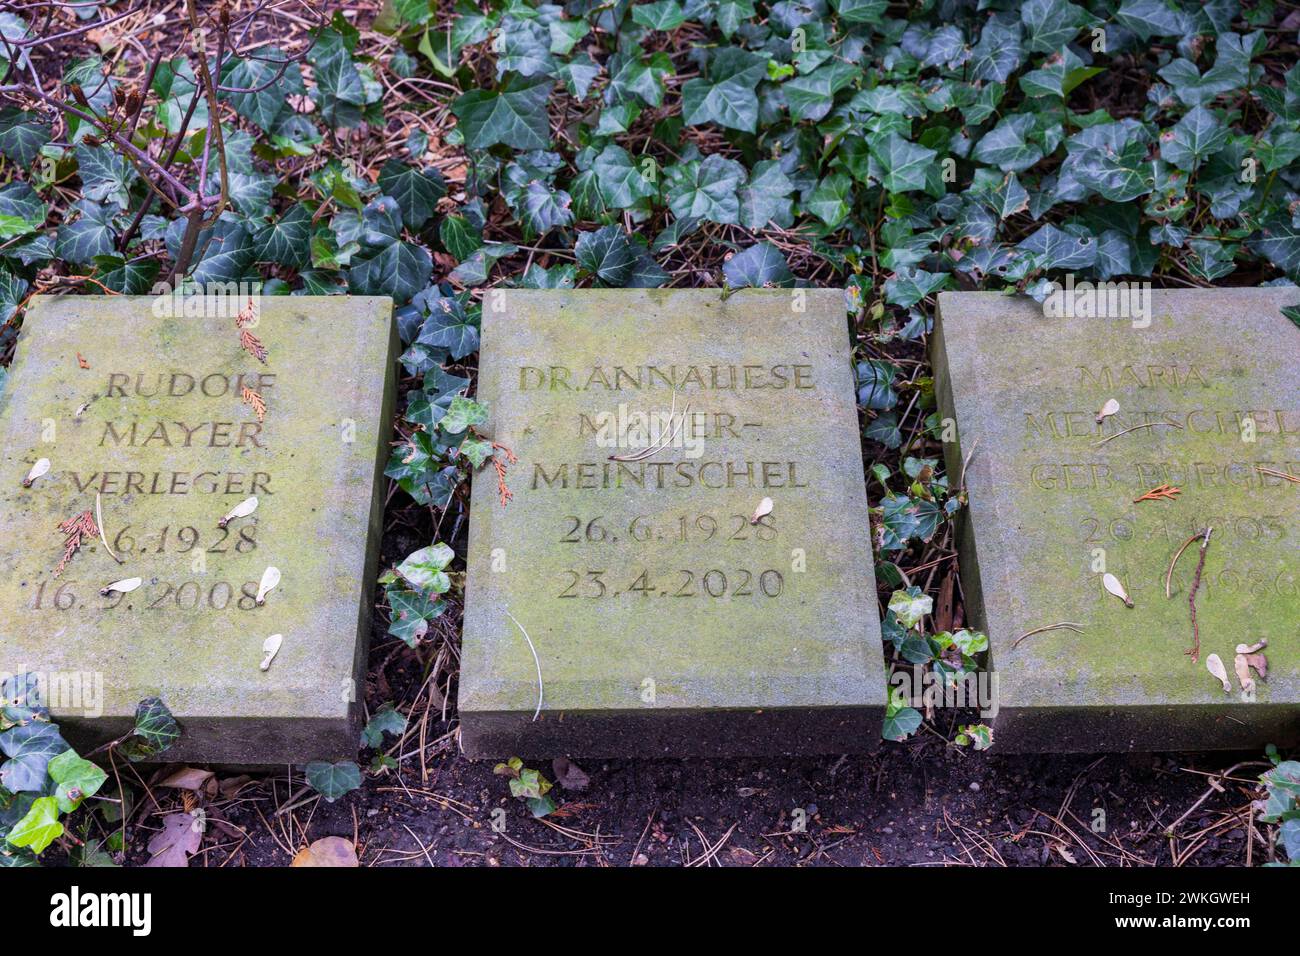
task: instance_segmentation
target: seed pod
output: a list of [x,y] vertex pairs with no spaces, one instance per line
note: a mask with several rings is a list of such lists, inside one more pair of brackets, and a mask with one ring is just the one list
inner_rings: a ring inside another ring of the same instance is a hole
[[769,514],[773,511],[774,505],[773,500],[769,497],[764,497],[758,505],[753,514],[750,520],[750,525],[756,525],[761,519]]
[[1112,573],[1106,573],[1103,577],[1103,585],[1108,592],[1122,600],[1126,607],[1133,608],[1134,604],[1121,583]]
[[1113,398],[1106,401],[1096,416],[1096,422],[1099,424],[1106,418],[1117,413],[1120,409],[1119,402]]
[[26,477],[22,482],[23,488],[30,488],[36,479],[40,478],[48,472],[51,466],[49,459],[45,458],[40,458],[33,466]]
[[233,509],[218,522],[218,528],[225,528],[230,521],[241,517],[245,517],[253,513],[258,506],[258,499],[255,495],[244,500]]
[[256,598],[256,605],[264,605],[266,595],[278,585],[281,579],[280,571],[275,566],[268,566],[264,572],[259,587]]
[[103,596],[107,596],[112,593],[129,593],[141,586],[143,580],[139,577],[134,577],[112,583],[101,589],[99,593]]

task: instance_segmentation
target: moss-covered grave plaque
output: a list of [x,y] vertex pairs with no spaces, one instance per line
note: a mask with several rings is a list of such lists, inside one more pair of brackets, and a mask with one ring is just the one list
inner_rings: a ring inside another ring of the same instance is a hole
[[35,298],[25,317],[0,407],[0,601],[0,673],[36,673],[54,716],[72,741],[100,741],[127,732],[139,700],[159,696],[181,724],[182,735],[166,759],[262,764],[354,755],[356,685],[371,617],[382,498],[375,487],[386,459],[395,336],[389,299],[328,297],[201,298],[87,297]]
[[996,687],[995,747],[1005,750],[1079,751],[1250,748],[1300,737],[1300,328],[1280,310],[1300,302],[1297,288],[1164,291],[1122,287],[1101,290],[1066,285],[1045,303],[984,293],[944,293],[933,348],[940,405],[950,439],[945,449],[950,476],[964,475],[970,505],[961,540],[962,581],[967,610],[989,637]]
[[516,457],[499,484],[489,469],[473,483],[460,702],[463,747],[474,756],[802,753],[869,750],[878,738],[886,691],[844,296],[836,290],[747,291],[725,296],[715,290],[517,291],[494,292],[485,299],[478,396],[489,406],[492,439]]

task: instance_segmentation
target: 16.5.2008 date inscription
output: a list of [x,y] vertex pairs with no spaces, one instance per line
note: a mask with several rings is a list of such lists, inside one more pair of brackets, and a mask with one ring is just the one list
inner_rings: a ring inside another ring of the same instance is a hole
[[228,607],[249,612],[257,608],[258,581],[244,582],[236,594],[235,585],[222,581],[209,584],[191,580],[178,584],[161,581],[149,581],[134,592],[126,593],[115,591],[105,594],[90,585],[64,579],[51,588],[50,581],[42,581],[37,585],[29,608],[35,611],[51,610],[63,612],[88,609],[108,612],[120,608],[135,610],[225,611]]
[[759,571],[736,569],[729,572],[716,568],[703,571],[680,569],[665,572],[662,579],[649,569],[641,570],[624,588],[606,582],[607,570],[580,570],[567,569],[560,572],[568,583],[556,597],[595,599],[618,596],[624,593],[645,596],[655,595],[680,598],[705,597],[714,599],[755,597],[777,598],[782,592],[785,583],[782,574],[774,569]]

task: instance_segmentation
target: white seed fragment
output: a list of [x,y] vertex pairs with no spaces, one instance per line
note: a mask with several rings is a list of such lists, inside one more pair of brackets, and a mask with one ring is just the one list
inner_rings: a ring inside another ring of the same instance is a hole
[[43,476],[50,470],[51,464],[48,458],[40,458],[33,466],[26,477],[22,482],[23,488],[30,488],[35,480]]
[[266,595],[280,583],[281,577],[279,569],[273,566],[268,566],[264,572],[259,587],[255,601],[257,605],[264,605]]
[[267,671],[280,648],[284,639],[281,634],[273,634],[264,641],[263,648],[264,657],[260,665],[260,670]]
[[753,514],[750,520],[750,525],[755,525],[764,517],[772,512],[774,507],[773,500],[769,497],[764,497],[758,505]]
[[1117,400],[1112,398],[1106,401],[1096,416],[1096,421],[1099,425],[1104,419],[1119,412],[1120,408],[1120,404]]
[[1103,585],[1107,591],[1122,601],[1129,608],[1133,608],[1134,604],[1121,583],[1112,573],[1106,573],[1103,577]]
[[225,528],[230,521],[238,518],[245,517],[253,513],[258,506],[258,499],[255,495],[244,500],[234,508],[218,522],[218,527]]
[[1225,693],[1231,693],[1231,685],[1227,675],[1226,669],[1221,659],[1217,654],[1212,653],[1207,656],[1205,664],[1208,671],[1219,680]]
[[1249,695],[1254,693],[1256,688],[1255,682],[1250,672],[1250,665],[1245,655],[1241,654],[1236,654],[1234,661],[1234,669],[1240,685],[1244,693]]
[[99,591],[102,596],[107,596],[111,593],[129,593],[141,586],[143,580],[139,577],[133,577],[112,583],[106,586]]

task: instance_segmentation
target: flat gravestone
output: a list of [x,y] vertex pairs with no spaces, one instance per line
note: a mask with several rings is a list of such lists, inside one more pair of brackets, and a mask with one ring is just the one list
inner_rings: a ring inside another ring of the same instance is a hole
[[[478,395],[489,405],[492,437],[518,457],[505,478],[513,498],[505,506],[490,470],[474,482],[459,706],[464,749],[472,756],[571,754],[626,756],[844,752],[871,749],[878,740],[885,685],[848,333],[842,292],[830,290],[740,292],[595,290],[575,292],[509,291],[485,302]],[[751,522],[766,497],[772,512]]]
[[[956,424],[956,439],[945,446],[949,475],[964,473],[970,504],[960,541],[963,591],[970,617],[989,634],[997,688],[995,744],[1000,750],[1075,751],[1254,748],[1296,740],[1300,729],[1300,486],[1283,476],[1300,476],[1300,331],[1279,309],[1300,302],[1298,289],[1155,290],[1145,311],[1133,300],[1126,319],[1092,316],[1126,314],[1120,297],[1103,306],[1075,290],[1070,300],[1052,299],[1052,318],[1034,301],[988,293],[944,293],[932,348],[941,413]],[[1236,646],[1266,639],[1267,679],[1248,671],[1253,696],[1236,675]],[[1192,585],[1202,552],[1194,540],[1168,573],[1176,553],[1192,536],[1209,528],[1211,533],[1195,601],[1200,660],[1193,661]],[[1231,684],[1227,692],[1206,667],[1210,653],[1219,655]],[[1133,603],[1131,608],[1105,588],[1104,573],[1112,574]],[[1112,400],[1119,409],[1097,420]]]
[[[76,742],[107,739],[129,730],[138,700],[159,695],[182,725],[182,736],[166,759],[262,764],[354,755],[357,744],[354,703],[370,623],[382,499],[375,488],[387,456],[394,339],[390,299],[310,297],[261,298],[244,347],[233,307],[213,296],[204,316],[175,315],[176,300],[147,297],[38,297],[27,313],[0,408],[0,520],[1,672],[39,674],[52,712]],[[84,513],[80,544],[64,563],[67,522]],[[257,595],[266,567],[278,567],[282,581],[257,605]],[[143,583],[133,591],[100,595],[102,587],[137,576]],[[263,671],[264,641],[282,634],[280,650]],[[218,527],[223,518],[253,496],[257,509]],[[51,468],[25,489],[21,482],[40,458]]]

